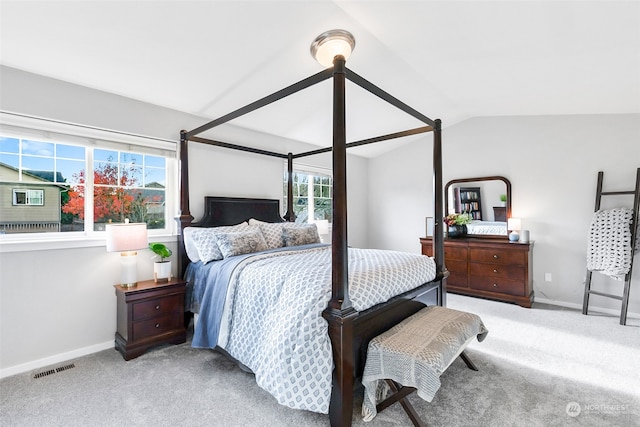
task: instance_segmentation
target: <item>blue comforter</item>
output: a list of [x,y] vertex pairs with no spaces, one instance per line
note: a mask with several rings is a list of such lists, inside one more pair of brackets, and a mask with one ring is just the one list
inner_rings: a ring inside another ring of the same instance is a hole
[[[187,311],[200,314],[204,317],[198,320],[206,322],[206,327],[195,327],[192,346],[199,348],[213,348],[217,345],[220,331],[220,325],[227,292],[231,276],[236,267],[245,259],[255,256],[255,252],[231,257],[205,264],[201,262],[189,264],[185,274],[185,279],[189,284],[186,295],[185,307]],[[312,244],[296,247],[300,249],[328,246],[327,244]],[[260,253],[270,253],[291,250],[290,246],[266,251]]]

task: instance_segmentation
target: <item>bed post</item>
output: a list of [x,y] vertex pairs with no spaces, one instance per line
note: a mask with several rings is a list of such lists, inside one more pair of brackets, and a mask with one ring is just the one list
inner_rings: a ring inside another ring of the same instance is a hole
[[188,141],[185,130],[181,130],[180,135],[179,157],[180,183],[180,207],[179,216],[176,218],[178,222],[178,245],[179,253],[177,261],[178,263],[177,269],[179,277],[183,277],[188,263],[186,252],[184,248],[183,234],[182,230],[186,227],[190,225],[194,218],[191,216],[189,208],[189,184],[188,161]]
[[433,185],[434,227],[433,250],[437,274],[442,277],[441,282],[441,289],[438,303],[442,306],[446,306],[446,267],[444,261],[444,237],[443,220],[444,216],[443,203],[442,151],[442,138],[441,119],[436,119],[434,125],[433,156]]
[[287,155],[287,173],[288,171],[287,180],[287,211],[283,218],[287,221],[292,222],[296,221],[296,216],[294,212],[293,205],[293,155],[290,151]]
[[345,58],[340,55],[334,58],[333,83],[333,213],[332,238],[332,297],[323,314],[329,325],[328,330],[332,345],[334,365],[330,410],[330,422],[333,427],[351,426],[353,407],[354,378],[353,323],[357,313],[353,308],[349,299],[348,278],[347,208],[346,161],[345,98]]

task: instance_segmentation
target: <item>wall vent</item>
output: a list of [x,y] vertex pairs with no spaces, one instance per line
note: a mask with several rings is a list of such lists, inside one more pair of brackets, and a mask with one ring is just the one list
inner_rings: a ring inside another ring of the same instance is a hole
[[75,364],[68,364],[70,365],[66,365],[52,369],[51,369],[38,373],[33,376],[33,379],[37,379],[54,374],[60,372],[70,369],[75,368]]

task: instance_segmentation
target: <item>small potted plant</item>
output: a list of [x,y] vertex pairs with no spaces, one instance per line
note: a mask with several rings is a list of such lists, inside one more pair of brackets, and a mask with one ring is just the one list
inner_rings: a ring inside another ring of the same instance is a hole
[[506,194],[502,194],[498,197],[500,197],[501,205],[502,207],[506,207],[507,198]]
[[172,255],[172,251],[165,245],[161,243],[154,242],[149,244],[149,249],[153,252],[160,257],[160,261],[154,261],[154,282],[163,282],[171,280],[171,261],[166,259]]
[[466,224],[469,224],[471,221],[471,215],[468,213],[457,214],[457,213],[447,215],[444,219],[444,221],[447,226],[447,233],[448,237],[452,238],[465,237],[467,234],[467,228]]

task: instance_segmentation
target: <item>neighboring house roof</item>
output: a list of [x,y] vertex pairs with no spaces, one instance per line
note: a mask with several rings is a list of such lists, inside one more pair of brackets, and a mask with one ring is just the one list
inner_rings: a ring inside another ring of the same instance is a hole
[[[67,181],[63,176],[61,172],[46,171],[30,170],[23,170],[23,174],[27,174],[31,176],[38,177],[48,182],[63,183]],[[54,179],[55,176],[55,181]]]
[[[23,181],[19,184],[34,184],[40,181],[44,183],[54,183],[62,188],[68,186],[64,184],[65,179],[60,172],[46,171],[27,170],[23,170],[22,174],[34,179],[36,182],[30,181]],[[18,168],[8,164],[0,162],[0,168],[4,168],[9,170],[13,172],[17,175],[19,172]],[[54,176],[57,179],[54,182]]]

